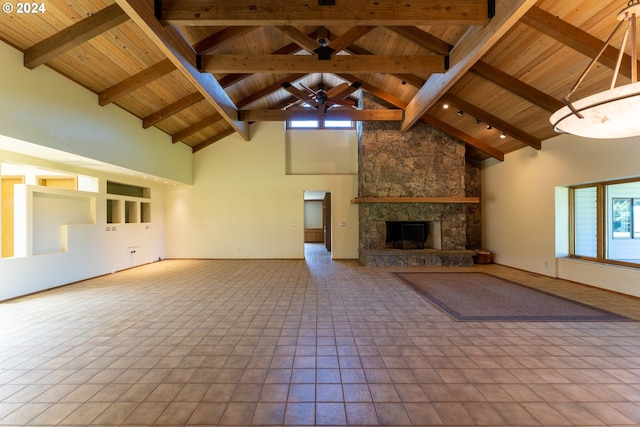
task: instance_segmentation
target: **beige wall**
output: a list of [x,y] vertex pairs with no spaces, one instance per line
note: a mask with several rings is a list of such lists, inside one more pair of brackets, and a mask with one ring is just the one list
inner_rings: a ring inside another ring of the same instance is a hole
[[154,128],[142,129],[142,121],[114,105],[99,106],[97,95],[70,81],[43,65],[33,70],[23,67],[23,54],[0,41],[0,63],[2,67],[0,82],[0,135],[55,149],[167,179],[190,184],[192,177],[191,149],[183,144],[172,144],[170,136]]
[[[169,136],[155,129],[143,129],[141,121],[115,106],[99,107],[97,96],[44,66],[32,70],[24,69],[22,53],[0,42],[0,63],[2,67],[0,82],[0,162],[30,165],[61,172],[76,173],[98,177],[100,181],[98,192],[87,199],[94,216],[94,223],[72,224],[53,224],[39,219],[44,213],[33,216],[34,198],[34,186],[22,187],[17,193],[26,207],[26,214],[18,220],[20,256],[0,259],[0,300],[34,292],[150,262],[165,256],[164,228],[164,185],[140,176],[144,174],[184,183],[192,182],[192,150],[182,144],[172,144]],[[106,221],[106,183],[108,179],[152,188],[151,224],[119,224],[108,232]],[[50,247],[48,243],[40,248],[38,239],[44,235],[60,236],[60,242]],[[88,169],[78,166],[88,162],[103,165],[97,169]],[[83,157],[65,164],[59,159],[70,159],[67,153]],[[34,237],[33,229],[45,226],[44,234]],[[45,195],[58,190],[38,189],[36,193]],[[136,172],[137,177],[129,176],[128,172]],[[135,253],[131,254],[131,247],[137,247]],[[118,170],[111,174],[107,169]]]
[[555,277],[559,277],[624,293],[640,296],[640,270],[603,265],[577,260],[570,260],[564,257],[568,252],[566,233],[566,198],[562,186],[627,177],[640,177],[640,137],[621,140],[594,140],[562,135],[543,142],[543,149],[538,151],[527,147],[507,155],[504,162],[489,160],[482,163],[482,193],[483,243],[486,249],[494,252],[494,259],[498,263]]
[[287,175],[285,164],[285,131],[282,123],[265,122],[252,125],[252,141],[246,142],[236,135],[232,135],[194,154],[194,181],[192,186],[175,186],[167,189],[167,256],[178,258],[304,258],[304,190],[330,191],[332,195],[333,259],[354,259],[358,257],[358,207],[349,203],[357,194],[357,175]]

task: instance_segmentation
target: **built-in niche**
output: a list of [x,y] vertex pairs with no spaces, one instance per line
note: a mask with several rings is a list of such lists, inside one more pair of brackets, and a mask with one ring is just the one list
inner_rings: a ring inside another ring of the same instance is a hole
[[125,201],[125,223],[135,223],[139,222],[138,219],[138,202],[134,201]]
[[122,206],[121,200],[111,199],[107,199],[107,223],[113,223],[117,224],[118,223],[122,223],[121,204]]
[[142,223],[150,223],[151,221],[151,204],[147,202],[141,202],[140,205],[140,218]]
[[109,197],[107,199],[107,222],[112,224],[121,223],[131,224],[138,223],[151,223],[151,203],[147,200],[151,198],[151,188],[120,183],[111,181],[107,181],[107,193]]

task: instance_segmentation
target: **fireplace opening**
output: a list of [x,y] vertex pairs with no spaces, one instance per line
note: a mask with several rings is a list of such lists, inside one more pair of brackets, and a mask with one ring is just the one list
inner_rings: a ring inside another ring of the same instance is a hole
[[426,244],[429,232],[428,222],[422,221],[386,221],[386,248],[403,249],[424,249]]

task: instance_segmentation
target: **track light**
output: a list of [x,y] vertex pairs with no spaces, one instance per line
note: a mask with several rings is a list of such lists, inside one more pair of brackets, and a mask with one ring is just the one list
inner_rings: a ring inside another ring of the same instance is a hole
[[457,113],[458,116],[463,116],[464,112],[461,110],[460,109]]
[[445,103],[442,105],[443,110],[444,109],[448,109],[449,108],[449,104]]
[[476,119],[476,122],[478,125],[482,123],[482,121],[478,119]]
[[503,133],[501,133],[500,137],[501,139],[505,139],[506,137],[507,136]]
[[492,126],[490,125],[486,125],[486,129],[489,130],[493,129],[492,128]]

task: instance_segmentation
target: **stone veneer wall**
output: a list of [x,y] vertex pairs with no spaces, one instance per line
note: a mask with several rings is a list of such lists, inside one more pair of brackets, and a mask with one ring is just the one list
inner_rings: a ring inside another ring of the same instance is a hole
[[[465,144],[420,121],[405,133],[399,132],[400,122],[361,122],[359,129],[359,197],[451,197],[480,196],[480,175],[479,164],[465,161]],[[416,221],[441,221],[442,251],[451,251],[480,248],[480,210],[478,204],[442,203],[364,203],[359,205],[360,237],[360,259],[364,260],[366,251],[385,249],[386,229],[385,221],[411,220]],[[363,100],[363,109],[386,108],[366,94]]]

